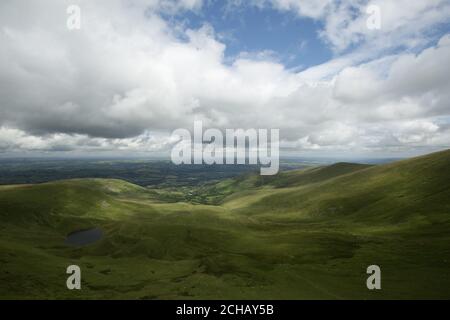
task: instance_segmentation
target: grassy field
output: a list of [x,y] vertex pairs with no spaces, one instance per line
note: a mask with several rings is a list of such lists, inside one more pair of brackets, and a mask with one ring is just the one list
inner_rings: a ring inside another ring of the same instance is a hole
[[[450,150],[422,157],[384,165],[370,166],[344,163],[281,173],[277,176],[267,178],[249,174],[189,189],[195,202],[177,202],[178,197],[185,199],[186,190],[161,189],[153,190],[118,180],[92,179],[69,180],[33,185],[0,186],[0,298],[9,299],[271,299],[450,299]],[[80,248],[68,247],[63,243],[68,233],[100,226],[105,236],[96,243]],[[82,268],[82,291],[69,291],[66,287],[66,266],[77,264]],[[382,291],[369,291],[366,286],[366,268],[374,263],[382,269]]]

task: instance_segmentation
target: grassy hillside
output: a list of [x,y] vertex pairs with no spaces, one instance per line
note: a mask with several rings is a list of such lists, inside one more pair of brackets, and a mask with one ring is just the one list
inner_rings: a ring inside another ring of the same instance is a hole
[[371,167],[371,165],[346,163],[338,163],[333,165],[322,167],[313,167],[308,169],[283,172],[275,176],[260,176],[258,185],[263,185],[268,184],[279,188],[299,186],[325,181],[333,178],[351,173]]
[[221,182],[201,184],[200,186],[186,188],[186,187],[171,189],[169,195],[159,192],[160,198],[165,200],[174,202],[183,200],[196,203],[217,205],[222,204],[231,196],[234,198],[238,197],[242,197],[243,194],[254,193],[265,187],[282,188],[305,185],[326,180],[370,167],[370,165],[343,163],[338,163],[330,166],[320,167],[311,166],[306,169],[281,172],[275,176],[262,176],[254,174],[244,174],[236,178],[224,179]]
[[287,214],[296,219],[300,217],[314,219],[344,219],[356,222],[366,222],[386,224],[390,225],[409,222],[413,219],[419,219],[437,223],[447,223],[450,218],[450,203],[449,199],[450,191],[450,151],[385,165],[372,167],[324,180],[308,185],[308,188],[300,188],[286,189],[265,198],[252,206],[252,211],[255,207],[261,212]]
[[[168,299],[341,299],[450,298],[450,150],[427,156],[380,166],[368,166],[343,163],[330,166],[285,172],[270,178],[249,175],[192,188],[192,203],[175,201],[184,197],[186,190],[150,190],[119,180],[83,179],[33,185],[0,187],[0,298],[42,298],[75,299],[83,298]],[[104,237],[96,243],[83,247],[68,247],[63,242],[68,233],[99,226],[104,232]],[[77,263],[82,269],[82,291],[66,290],[66,266]],[[375,264],[380,265],[382,272],[382,291],[369,291],[366,287],[366,267]]]

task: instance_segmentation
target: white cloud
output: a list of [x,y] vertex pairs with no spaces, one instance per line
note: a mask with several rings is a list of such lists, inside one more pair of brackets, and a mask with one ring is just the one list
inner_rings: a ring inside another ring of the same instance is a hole
[[[287,69],[270,54],[243,54],[230,64],[225,63],[225,45],[219,41],[212,27],[207,24],[198,30],[187,30],[179,26],[174,28],[161,18],[158,11],[199,10],[202,1],[167,2],[163,1],[81,1],[82,28],[78,31],[68,31],[65,22],[67,1],[43,1],[39,3],[24,1],[5,1],[0,4],[0,150],[84,150],[88,151],[115,150],[130,151],[166,150],[171,144],[169,133],[176,128],[191,128],[195,119],[202,119],[208,126],[223,128],[280,128],[284,147],[300,150],[343,149],[361,150],[426,146],[450,146],[449,127],[438,122],[450,114],[450,41],[448,36],[418,54],[400,53],[360,63],[368,58],[365,51],[333,59],[325,64],[298,73]],[[335,6],[325,1],[309,6],[304,2],[287,1],[276,4],[282,10],[297,10],[302,15],[328,21],[327,12]],[[385,26],[390,33],[404,28],[404,24],[423,10],[433,12],[440,2],[432,0],[430,10],[412,5],[397,25],[393,20]],[[342,38],[334,40],[332,34],[327,35],[333,45],[345,47],[351,40],[356,23],[350,17],[349,24],[342,29]],[[421,30],[428,24],[420,22],[421,26],[413,30]],[[436,13],[435,21],[440,21],[442,13]],[[431,12],[425,20],[431,20]]]
[[[326,0],[309,1],[305,0],[251,0],[250,3],[261,8],[269,7],[284,11],[291,11],[302,17],[314,19],[323,22],[324,26],[320,33],[321,37],[330,44],[336,51],[340,52],[352,46],[365,46],[367,50],[373,50],[380,51],[401,46],[409,48],[417,48],[429,43],[424,33],[440,23],[447,23],[450,15],[450,2],[446,0],[361,0],[344,0],[340,1]],[[370,6],[376,6],[381,12],[381,29],[372,30],[367,27],[367,22],[370,16],[366,9]],[[242,5],[242,2],[237,2]]]

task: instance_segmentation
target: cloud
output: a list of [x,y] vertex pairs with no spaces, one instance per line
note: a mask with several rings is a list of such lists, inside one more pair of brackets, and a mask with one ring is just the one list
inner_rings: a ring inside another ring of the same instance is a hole
[[133,138],[117,139],[96,138],[87,136],[88,135],[58,133],[39,136],[35,136],[18,129],[5,127],[0,127],[0,153],[6,153],[11,154],[23,152],[36,152],[43,153],[66,152],[75,152],[79,154],[87,153],[110,152],[114,153],[118,151],[125,152],[126,155],[135,154],[145,154],[152,153],[167,154],[168,152],[177,141],[172,137],[155,135],[147,132]]
[[[326,0],[309,1],[305,0],[253,0],[245,3],[262,8],[273,8],[281,11],[292,12],[300,17],[313,19],[321,22],[323,26],[319,33],[323,40],[330,44],[335,51],[341,52],[351,47],[364,46],[368,49],[379,51],[401,47],[410,48],[422,47],[429,44],[428,34],[435,26],[448,23],[448,17],[450,13],[450,2],[446,0],[413,1],[409,0],[344,0],[340,1]],[[368,28],[367,23],[373,12],[367,10],[371,7],[375,7],[380,10],[381,28],[375,30]],[[243,1],[234,1],[234,5],[244,5]]]
[[313,18],[317,19],[324,17],[329,9],[329,7],[333,5],[333,0],[318,0],[314,1],[302,0],[251,0],[250,2],[259,7],[270,6],[279,10],[286,11],[293,11],[297,14],[301,16]]
[[[450,145],[448,122],[450,99],[450,37],[445,35],[439,42],[415,53],[397,53],[369,59],[363,51],[337,57],[323,65],[297,72],[288,69],[269,52],[243,53],[229,64],[225,56],[226,45],[220,41],[213,28],[208,23],[197,29],[188,29],[163,19],[161,13],[174,14],[186,10],[200,10],[202,1],[77,1],[82,10],[82,30],[69,31],[66,26],[66,7],[74,1],[47,1],[38,2],[18,1],[3,1],[0,5],[0,150],[83,151],[165,151],[175,142],[170,139],[170,132],[177,128],[191,128],[195,120],[203,120],[206,127],[229,128],[280,128],[283,148],[297,150],[368,150],[413,148],[422,146],[439,147]],[[285,1],[274,4],[281,10],[297,10],[300,15],[328,21],[328,10],[337,8],[327,0],[308,6],[307,2]],[[432,12],[441,5],[439,1],[430,1],[431,8],[411,5],[398,26],[393,22],[385,26],[392,32],[406,28],[403,24],[416,17],[416,12]],[[332,34],[326,35],[334,46],[346,46],[351,42],[356,18],[349,17],[341,39],[334,39]],[[419,31],[428,26],[419,19]],[[434,22],[440,21],[442,13],[436,13]]]

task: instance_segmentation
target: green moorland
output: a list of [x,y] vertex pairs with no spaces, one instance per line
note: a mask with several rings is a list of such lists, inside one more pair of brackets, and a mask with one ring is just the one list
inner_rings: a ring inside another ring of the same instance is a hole
[[[426,156],[384,165],[368,166],[344,163],[281,173],[273,178],[248,174],[195,188],[191,192],[203,194],[202,201],[178,202],[173,190],[152,190],[118,180],[90,179],[69,180],[32,185],[0,186],[0,298],[5,299],[319,299],[450,299],[450,150]],[[99,226],[105,233],[100,241],[84,247],[71,247],[64,244],[67,233]],[[82,267],[82,290],[69,291],[66,287],[66,267],[73,263]],[[366,268],[374,263],[382,269],[382,291],[369,291],[366,286]]]

